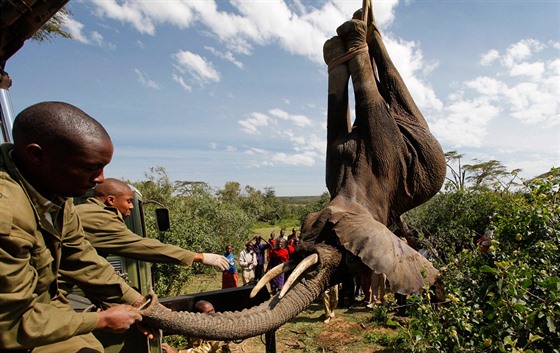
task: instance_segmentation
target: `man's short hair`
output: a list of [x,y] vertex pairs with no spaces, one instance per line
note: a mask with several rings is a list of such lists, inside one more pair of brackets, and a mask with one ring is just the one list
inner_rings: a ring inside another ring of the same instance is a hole
[[96,139],[110,139],[109,135],[101,124],[79,108],[64,102],[42,102],[31,106],[20,112],[15,118],[12,132],[15,146],[25,146],[31,143],[36,143],[44,147],[49,146],[60,149],[75,149],[80,147],[85,138]]

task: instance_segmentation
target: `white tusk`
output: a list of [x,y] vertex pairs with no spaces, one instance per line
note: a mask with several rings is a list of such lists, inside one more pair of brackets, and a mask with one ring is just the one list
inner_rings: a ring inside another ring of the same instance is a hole
[[318,254],[313,254],[308,256],[298,264],[288,279],[285,283],[279,294],[279,298],[282,298],[285,294],[299,277],[302,273],[312,266],[318,262]]
[[289,261],[278,265],[266,272],[265,274],[254,287],[250,294],[250,298],[254,298],[261,289],[269,282],[274,278],[284,272],[290,271],[296,267],[295,263],[293,261]]

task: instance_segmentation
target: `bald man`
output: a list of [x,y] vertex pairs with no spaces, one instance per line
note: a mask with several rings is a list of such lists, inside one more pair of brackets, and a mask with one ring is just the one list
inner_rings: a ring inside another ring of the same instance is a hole
[[[228,342],[204,340],[203,339],[188,337],[187,340],[188,344],[188,348],[177,350],[176,348],[169,346],[166,342],[161,344],[164,353],[206,353],[210,352],[217,353],[227,353],[231,352]],[[204,313],[210,315],[215,315],[215,309],[212,303],[204,300],[198,300],[194,306],[196,312]]]
[[[125,283],[115,272],[112,266],[97,254],[95,250],[86,239],[70,197],[81,195],[104,180],[103,169],[112,160],[113,144],[105,129],[95,120],[78,108],[62,102],[43,102],[23,110],[15,119],[12,133],[14,142],[0,145],[0,350],[38,353],[57,352],[104,352],[103,348],[91,332],[98,329],[122,333],[142,318],[135,307],[144,301],[143,296]],[[81,287],[91,298],[112,306],[106,311],[81,313],[74,312],[58,286],[57,277],[60,273]]]
[[204,253],[197,253],[172,245],[162,243],[156,239],[141,237],[127,228],[124,219],[130,215],[133,208],[133,193],[129,186],[122,181],[112,178],[106,178],[102,184],[98,184],[94,190],[94,196],[89,198],[86,203],[76,206],[77,211],[82,222],[87,238],[100,254],[105,257],[111,254],[149,262],[179,264],[189,266],[194,262],[198,262],[215,267],[222,271],[229,267],[229,262],[223,255]]

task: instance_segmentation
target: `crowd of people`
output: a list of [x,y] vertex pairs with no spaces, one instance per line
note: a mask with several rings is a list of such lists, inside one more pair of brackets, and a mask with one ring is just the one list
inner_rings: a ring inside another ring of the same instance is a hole
[[[240,252],[237,261],[239,265],[242,279],[242,285],[254,283],[261,279],[268,270],[288,261],[300,240],[297,234],[297,228],[293,228],[291,234],[286,238],[284,230],[280,230],[278,238],[275,232],[271,232],[268,240],[264,240],[261,236],[256,236],[245,244],[245,248]],[[225,249],[224,255],[229,261],[229,268],[223,271],[222,278],[222,289],[239,287],[238,272],[232,246],[228,244]],[[280,291],[284,284],[284,273],[281,273],[270,282],[271,291],[273,295]]]

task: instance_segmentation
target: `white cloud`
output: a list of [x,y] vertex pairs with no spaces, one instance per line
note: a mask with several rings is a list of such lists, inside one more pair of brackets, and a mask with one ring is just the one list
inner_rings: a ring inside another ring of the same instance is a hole
[[498,51],[494,49],[493,49],[481,55],[480,65],[487,66],[491,64],[496,60],[498,59],[500,55]]
[[524,62],[516,65],[513,65],[510,71],[510,76],[526,76],[532,80],[535,81],[540,79],[545,70],[545,66],[543,62],[538,62],[530,63]]
[[316,153],[312,152],[307,152],[303,153],[296,153],[292,154],[282,153],[277,153],[272,156],[272,160],[279,163],[296,166],[296,165],[313,166],[317,158]]
[[182,87],[184,91],[189,93],[192,92],[192,88],[190,85],[186,84],[183,78],[184,77],[178,76],[180,75],[173,74],[172,77],[172,79],[178,83]]
[[465,83],[467,87],[474,89],[478,93],[485,96],[489,96],[493,98],[496,97],[507,89],[507,85],[499,80],[489,77],[478,77],[473,80],[469,81]]
[[149,78],[146,74],[142,72],[138,69],[134,69],[135,74],[136,72],[138,82],[143,86],[149,88],[157,90],[161,90],[161,86],[157,83]]
[[[314,131],[315,122],[304,115],[296,114],[291,114],[278,108],[269,109],[268,114],[255,112],[247,119],[238,122],[241,126],[243,132],[252,135],[265,135],[267,140],[263,142],[267,148],[254,147],[248,148],[245,153],[252,155],[254,159],[250,162],[253,167],[260,167],[274,165],[293,165],[312,166],[324,159],[326,139],[317,135],[309,131]],[[281,152],[268,150],[270,145],[281,145],[284,151]],[[286,142],[290,143],[290,147],[286,147]],[[260,142],[254,141],[255,145]]]
[[505,54],[502,59],[504,65],[510,68],[520,61],[527,59],[532,56],[533,53],[541,51],[545,45],[536,40],[530,39],[524,39],[510,46],[507,50]]
[[291,115],[288,113],[280,109],[276,108],[277,109],[272,109],[268,112],[273,116],[291,122],[298,127],[302,127],[311,126],[312,124],[312,120],[303,115]]
[[474,147],[478,147],[482,145],[487,134],[487,127],[491,120],[497,117],[501,110],[500,108],[492,105],[489,100],[483,97],[471,100],[465,99],[459,95],[456,100],[450,103],[443,111],[444,117],[437,118],[430,124],[430,128],[434,134],[440,141],[448,143],[455,147],[463,147],[467,146]]
[[251,114],[251,117],[247,118],[248,119],[237,121],[242,127],[242,131],[243,131],[249,134],[259,134],[259,128],[263,127],[268,126],[270,122],[270,118],[264,114],[256,112]]
[[[430,127],[439,139],[448,143],[454,148],[461,147],[483,147],[494,144],[494,139],[488,139],[491,130],[506,124],[510,126],[517,122],[527,124],[558,128],[560,124],[560,91],[558,87],[560,80],[560,59],[544,60],[545,54],[538,60],[530,61],[535,55],[548,49],[556,50],[553,43],[546,44],[530,39],[513,43],[503,55],[493,49],[482,55],[481,63],[498,66],[494,77],[485,76],[466,81],[461,86],[461,90],[451,95],[443,111],[445,115],[441,115]],[[500,74],[505,69],[511,75],[505,76]],[[505,133],[503,129],[496,133]]]
[[175,62],[175,67],[179,72],[191,75],[191,79],[201,85],[204,85],[210,82],[220,82],[220,75],[211,62],[207,61],[207,59],[201,56],[188,51],[180,51],[172,55]]
[[223,52],[218,50],[213,47],[209,46],[205,46],[204,48],[209,51],[214,55],[225,60],[230,62],[236,66],[241,69],[243,68],[243,63],[237,60],[232,52],[230,51]]
[[110,45],[105,45],[103,37],[99,32],[95,31],[90,32],[89,36],[83,32],[84,26],[83,24],[70,17],[65,14],[61,14],[63,22],[63,29],[67,31],[71,35],[73,39],[78,41],[84,44],[94,44],[100,47],[106,46],[111,47]]
[[[139,32],[151,35],[155,35],[157,25],[170,24],[182,29],[200,23],[206,32],[211,34],[230,51],[247,55],[251,53],[254,45],[265,45],[276,42],[288,52],[306,57],[322,65],[322,47],[325,40],[335,34],[333,23],[339,24],[348,19],[362,4],[341,0],[324,2],[321,7],[315,7],[302,1],[292,3],[284,1],[251,1],[233,0],[228,5],[233,7],[232,12],[220,11],[218,7],[221,3],[214,1],[177,1],[155,2],[150,1],[120,2],[113,0],[93,0],[98,15],[131,24]],[[374,1],[375,15],[378,26],[383,27],[394,21],[394,12],[399,0]]]
[[152,35],[155,33],[155,27],[152,20],[144,15],[141,8],[143,2],[132,3],[128,2],[120,4],[112,0],[92,0],[97,7],[97,14],[103,17],[107,17],[132,24],[138,31]]
[[426,67],[436,67],[438,63],[426,63],[423,57],[423,54],[416,43],[393,38],[392,36],[385,36],[384,42],[391,57],[396,67],[403,79],[413,98],[420,109],[433,109],[437,111],[442,110],[443,104],[437,97],[432,87],[418,77],[418,72],[423,73]]

